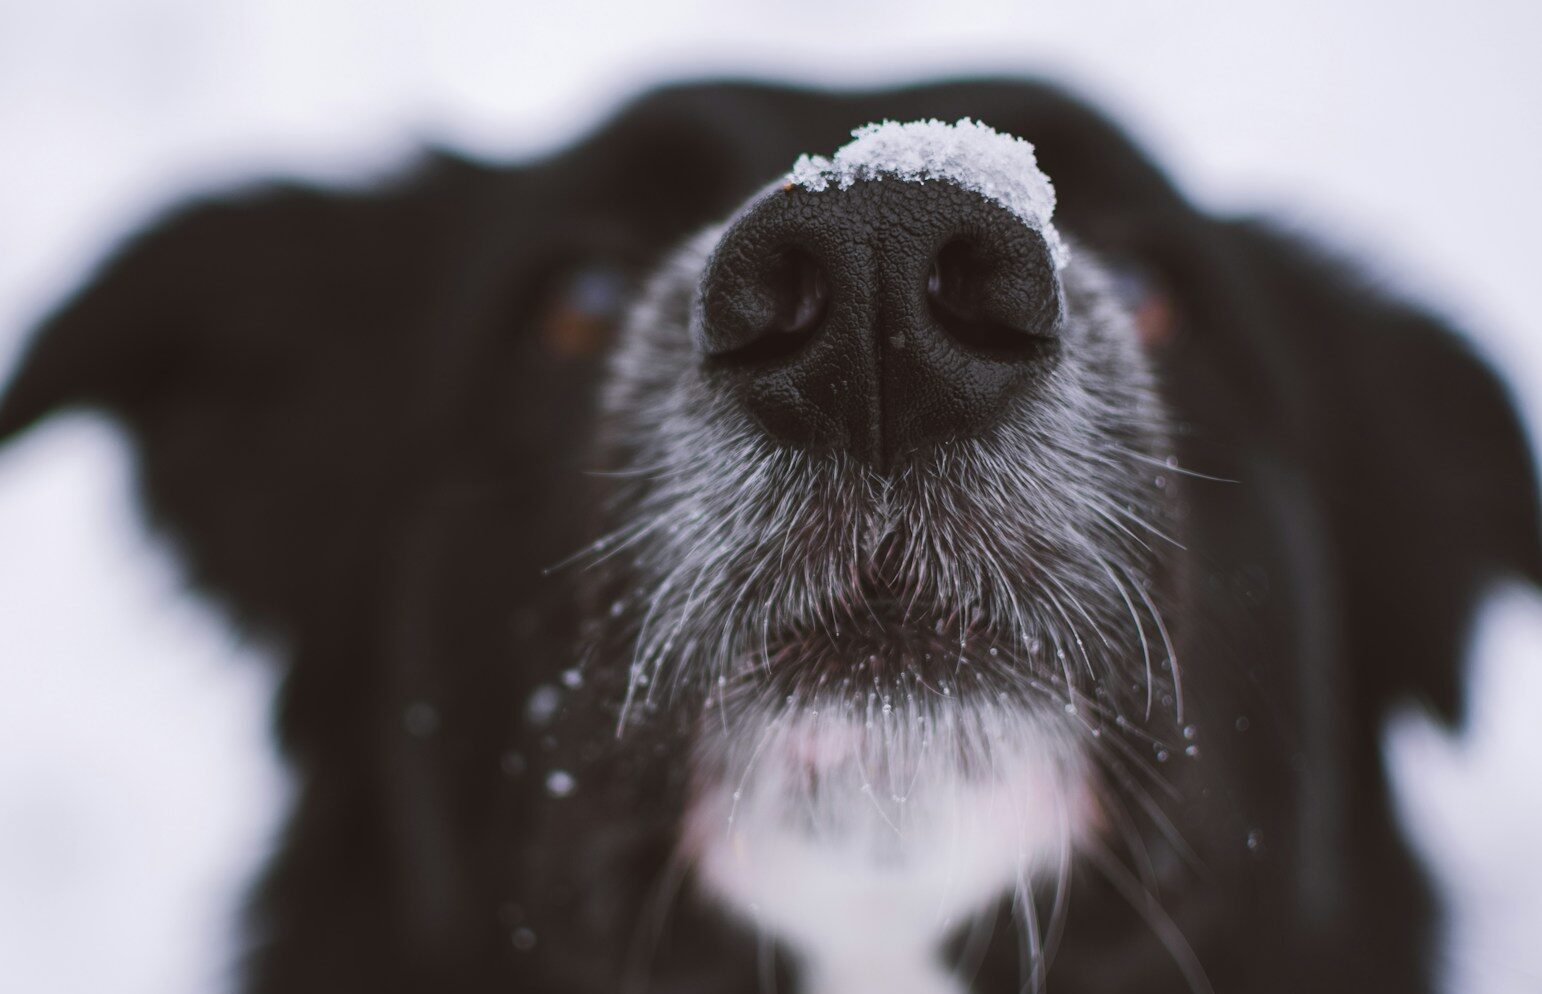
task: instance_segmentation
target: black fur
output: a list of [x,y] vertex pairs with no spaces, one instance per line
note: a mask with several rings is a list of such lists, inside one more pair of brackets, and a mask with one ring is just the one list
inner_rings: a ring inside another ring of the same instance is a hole
[[[1176,418],[1187,522],[1176,609],[1198,759],[1127,764],[1129,824],[1110,826],[1106,851],[1083,855],[1048,985],[1061,991],[1186,991],[1196,984],[1157,922],[1171,918],[1217,992],[1424,990],[1429,988],[1437,913],[1390,813],[1377,733],[1390,705],[1414,697],[1459,720],[1461,649],[1477,596],[1506,575],[1542,582],[1537,491],[1524,438],[1497,380],[1439,320],[1373,290],[1341,263],[1262,225],[1197,214],[1113,127],[1073,100],[1040,85],[991,80],[852,95],[739,84],[670,87],[641,99],[584,143],[542,161],[496,168],[443,156],[368,192],[272,187],[183,208],[128,245],[40,330],[0,408],[0,439],[67,404],[103,406],[129,425],[140,456],[145,507],[181,553],[195,584],[285,651],[278,734],[301,787],[295,814],[254,903],[247,989],[264,994],[353,991],[752,992],[768,971],[754,937],[672,883],[687,717],[615,739],[616,675],[601,667],[564,679],[608,610],[608,592],[586,589],[579,569],[547,570],[596,538],[610,481],[591,475],[605,331],[621,314],[602,294],[574,313],[574,280],[638,284],[667,251],[787,169],[798,152],[828,152],[868,120],[971,117],[1032,140],[1060,195],[1059,227],[1161,290],[1177,316],[1175,337],[1156,352],[1160,392]],[[998,927],[974,987],[984,993],[1020,989],[1018,936]],[[555,769],[577,777],[572,796],[553,797],[546,780]]]

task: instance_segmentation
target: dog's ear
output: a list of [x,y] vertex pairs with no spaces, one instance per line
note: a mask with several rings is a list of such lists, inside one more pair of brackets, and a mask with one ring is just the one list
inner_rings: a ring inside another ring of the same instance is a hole
[[122,422],[135,445],[143,503],[178,548],[197,584],[222,596],[239,619],[259,629],[286,629],[302,605],[347,587],[339,571],[358,556],[400,428],[400,403],[411,391],[412,314],[433,282],[428,264],[448,246],[431,219],[437,195],[415,180],[370,196],[345,196],[294,187],[268,188],[180,208],[122,247],[36,331],[0,404],[0,441],[63,407],[102,409]]
[[1463,675],[1460,670],[1478,601],[1494,584],[1511,578],[1542,584],[1542,512],[1530,446],[1509,394],[1493,370],[1446,322],[1349,276],[1354,268],[1256,225],[1235,229],[1242,252],[1266,288],[1267,308],[1297,340],[1287,345],[1305,394],[1313,463],[1338,554],[1335,574],[1344,587],[1352,671],[1369,683],[1361,690],[1378,706],[1412,694],[1451,721],[1461,717]]

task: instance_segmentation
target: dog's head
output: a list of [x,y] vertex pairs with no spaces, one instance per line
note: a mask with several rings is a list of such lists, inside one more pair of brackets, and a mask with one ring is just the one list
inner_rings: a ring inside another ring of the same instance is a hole
[[[177,541],[197,582],[293,649],[284,715],[287,744],[334,785],[330,811],[381,811],[407,827],[396,911],[430,947],[456,947],[504,897],[506,879],[463,864],[466,853],[502,852],[540,806],[599,792],[584,776],[520,780],[507,811],[485,799],[537,764],[585,758],[651,714],[719,730],[698,769],[742,773],[772,748],[858,792],[884,771],[897,786],[868,806],[889,816],[938,769],[1010,780],[1025,753],[1056,755],[1055,778],[1093,755],[1199,780],[1179,828],[1214,867],[1247,859],[1256,824],[1293,869],[1253,892],[1259,908],[1309,900],[1327,922],[1372,886],[1339,860],[1343,807],[1382,801],[1337,779],[1342,749],[1368,750],[1382,709],[1412,691],[1455,713],[1457,654],[1473,595],[1497,572],[1542,576],[1530,462],[1502,389],[1445,328],[1275,233],[1197,214],[1107,122],[1053,91],[1023,83],[972,83],[843,96],[752,86],[679,87],[642,100],[578,147],[508,170],[444,159],[364,195],[285,188],[190,208],[130,244],[35,338],[0,408],[0,438],[71,402],[104,406],[127,422],[140,449],[147,504]],[[831,161],[793,159],[838,147],[864,121],[972,117],[1036,147],[968,125],[876,129]],[[553,697],[578,686],[597,733],[575,746],[553,730]],[[346,765],[365,741],[389,760],[384,776],[356,776]],[[653,796],[620,777],[617,819]]]
[[[735,823],[739,851],[839,853],[858,874],[884,864],[963,879],[979,874],[988,892],[1019,853],[1054,854],[1094,818],[1081,769],[1104,725],[1147,724],[1159,708],[1174,728],[1183,708],[1174,636],[1159,605],[1175,597],[1178,466],[1137,323],[1095,250],[1062,241],[1053,221],[1055,196],[1028,143],[969,121],[870,126],[831,160],[808,159],[670,253],[649,278],[624,324],[602,396],[608,530],[590,551],[605,621],[587,667],[626,672],[617,718],[622,733],[654,712],[699,717],[688,735],[697,758],[683,850],[741,913],[775,904],[714,843]],[[797,901],[770,918],[773,929],[793,936],[808,926]]]

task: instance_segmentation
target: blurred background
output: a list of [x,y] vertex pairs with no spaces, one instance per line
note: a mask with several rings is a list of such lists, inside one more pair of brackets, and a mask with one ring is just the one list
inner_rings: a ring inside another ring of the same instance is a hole
[[[1542,145],[1534,108],[1542,87],[1542,5],[1528,0],[1242,3],[1236,0],[965,2],[930,0],[796,0],[738,5],[722,0],[645,0],[608,7],[581,0],[277,0],[259,5],[203,0],[0,0],[0,376],[9,368],[30,324],[74,285],[116,238],[183,195],[274,172],[359,182],[406,162],[428,142],[502,159],[549,149],[579,135],[640,87],[671,77],[731,74],[866,85],[967,71],[1047,75],[1094,98],[1130,127],[1195,200],[1216,211],[1268,213],[1337,241],[1405,291],[1455,316],[1511,380],[1534,435],[1542,428],[1542,327],[1536,298]],[[241,643],[207,607],[183,595],[171,561],[135,518],[131,469],[121,438],[107,422],[79,414],[54,421],[0,454],[0,991],[99,994],[217,994],[230,989],[242,891],[282,820],[287,784],[266,732],[273,683],[261,647]],[[1468,731],[1453,737],[1410,712],[1388,726],[1387,749],[1411,833],[1453,905],[1441,952],[1451,992],[1542,991],[1542,627],[1542,605],[1528,592],[1500,591],[1484,616],[1469,661],[1475,695]]]

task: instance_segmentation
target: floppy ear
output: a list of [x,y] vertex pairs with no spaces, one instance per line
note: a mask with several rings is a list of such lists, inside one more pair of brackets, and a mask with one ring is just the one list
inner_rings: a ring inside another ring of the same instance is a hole
[[345,196],[292,187],[272,187],[180,209],[123,247],[37,331],[0,403],[0,441],[64,406],[104,409],[124,422],[136,446],[144,504],[177,545],[196,583],[223,596],[240,620],[261,630],[286,632],[307,605],[335,601],[375,519],[413,373],[411,322],[433,280],[429,262],[448,247],[432,216],[456,184],[414,182],[366,196]]
[[1459,719],[1463,697],[1460,667],[1478,600],[1495,583],[1511,577],[1542,584],[1542,512],[1529,443],[1507,391],[1493,371],[1446,323],[1345,275],[1350,268],[1256,226],[1235,229],[1247,258],[1266,286],[1277,327],[1304,338],[1292,345],[1307,392],[1317,460],[1346,595],[1351,664],[1377,705],[1412,693],[1450,720]]

